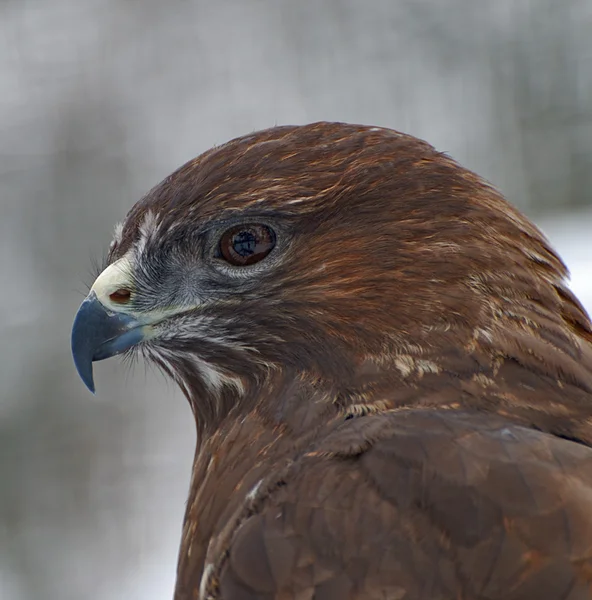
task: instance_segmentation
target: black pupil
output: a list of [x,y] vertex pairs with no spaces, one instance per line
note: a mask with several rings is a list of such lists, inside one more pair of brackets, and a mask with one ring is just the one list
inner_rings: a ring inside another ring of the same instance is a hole
[[251,230],[242,230],[233,237],[232,245],[235,252],[242,257],[247,257],[251,255],[255,252],[257,245],[257,237]]

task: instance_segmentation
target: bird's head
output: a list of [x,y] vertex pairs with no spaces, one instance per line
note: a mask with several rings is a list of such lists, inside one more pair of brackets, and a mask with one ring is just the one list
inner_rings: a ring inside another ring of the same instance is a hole
[[[403,356],[431,358],[445,345],[467,348],[481,339],[485,344],[502,321],[512,318],[505,306],[521,294],[533,298],[548,313],[559,306],[565,268],[538,231],[479,178],[421,140],[387,129],[331,123],[320,123],[298,127],[278,127],[242,137],[211,150],[180,168],[138,201],[116,231],[105,268],[94,283],[75,320],[72,341],[76,365],[87,386],[93,390],[92,362],[130,350],[139,350],[175,378],[195,407],[206,396],[237,396],[276,373],[291,372],[349,385],[357,373]],[[528,327],[522,308],[515,309],[515,319]]]

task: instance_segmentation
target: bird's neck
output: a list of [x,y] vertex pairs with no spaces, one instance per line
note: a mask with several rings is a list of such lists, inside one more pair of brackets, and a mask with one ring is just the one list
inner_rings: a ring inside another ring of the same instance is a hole
[[[592,389],[592,346],[576,336],[542,338],[538,331],[515,327],[500,327],[488,329],[430,331],[428,336],[416,344],[398,344],[381,352],[353,354],[330,368],[321,364],[313,368],[277,368],[251,378],[243,378],[240,385],[227,385],[221,395],[204,395],[204,388],[196,388],[190,396],[198,427],[199,453],[229,424],[242,423],[249,415],[257,415],[268,429],[281,428],[298,439],[331,420],[415,406],[486,411],[507,417],[517,423],[572,437],[591,444],[592,407],[589,400]],[[543,388],[533,383],[541,380],[547,382]],[[551,422],[559,427],[557,431],[551,431]]]

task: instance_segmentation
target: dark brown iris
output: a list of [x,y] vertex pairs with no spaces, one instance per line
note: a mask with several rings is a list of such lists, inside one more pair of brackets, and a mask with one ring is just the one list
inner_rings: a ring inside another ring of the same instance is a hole
[[130,300],[131,296],[131,291],[125,288],[119,288],[109,295],[110,300],[115,303],[120,304],[125,304]]
[[260,224],[249,224],[236,225],[228,230],[221,236],[219,248],[221,256],[230,264],[234,266],[245,266],[254,264],[260,261],[268,255],[274,247],[276,239],[273,231],[267,226]]

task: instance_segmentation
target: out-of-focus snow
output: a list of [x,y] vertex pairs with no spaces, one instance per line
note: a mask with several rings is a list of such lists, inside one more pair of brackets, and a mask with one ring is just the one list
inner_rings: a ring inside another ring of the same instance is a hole
[[592,209],[574,215],[564,216],[557,216],[540,220],[538,224],[541,229],[547,236],[569,269],[570,273],[570,287],[592,316]]
[[173,597],[176,571],[176,554],[164,556],[159,560],[156,554],[154,562],[148,563],[141,569],[133,573],[129,573],[127,577],[114,583],[111,589],[106,590],[102,600],[127,600],[131,598],[141,598],[145,600],[166,600]]

